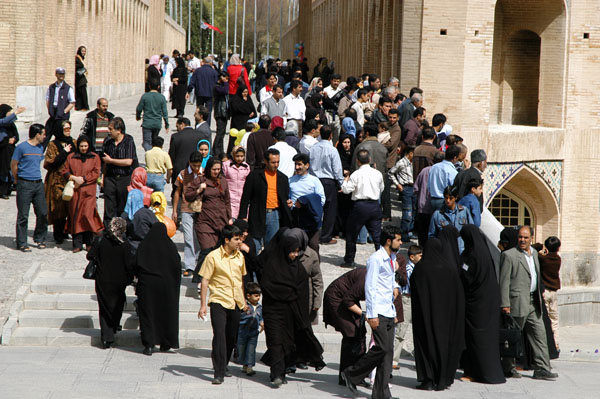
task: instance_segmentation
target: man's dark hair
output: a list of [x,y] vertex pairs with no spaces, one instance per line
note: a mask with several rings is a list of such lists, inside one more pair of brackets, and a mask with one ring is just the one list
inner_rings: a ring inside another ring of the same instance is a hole
[[369,90],[365,88],[361,88],[358,90],[357,97],[358,98],[359,98],[364,95],[369,93]]
[[455,145],[463,141],[464,141],[463,138],[457,135],[453,134],[449,135],[448,135],[446,139],[446,143],[448,146]]
[[280,142],[285,140],[286,134],[285,129],[281,127],[276,127],[272,132],[272,136],[276,141]]
[[195,151],[190,155],[189,160],[190,163],[198,163],[202,162],[204,158],[200,152],[199,151]]
[[320,128],[320,136],[322,140],[328,140],[331,138],[332,134],[332,128],[328,125],[322,125]]
[[246,221],[242,219],[235,219],[233,223],[233,225],[237,226],[242,232],[247,232],[249,228],[249,223]]
[[262,115],[259,117],[258,124],[261,129],[268,129],[270,126],[271,122],[271,118],[266,114],[264,115]]
[[403,156],[405,156],[412,152],[413,154],[414,152],[416,147],[412,145],[410,145],[406,147],[403,152]]
[[376,81],[378,79],[380,79],[380,76],[376,74],[369,74],[368,79],[368,81],[369,85],[370,85]]
[[164,144],[164,140],[162,137],[158,136],[152,138],[152,147],[158,147],[162,148]]
[[243,236],[243,232],[237,226],[233,225],[227,225],[222,229],[221,234],[223,240],[230,240],[234,237],[239,237]]
[[281,85],[277,84],[275,84],[272,89],[273,92],[277,91],[279,89],[283,90],[283,87]]
[[123,134],[127,133],[126,132],[125,124],[122,118],[120,117],[115,117],[109,122],[109,126],[112,125],[113,129],[119,131]]
[[400,111],[396,108],[392,107],[388,112],[388,116],[389,115],[391,114],[400,116]]
[[279,156],[280,154],[280,153],[277,149],[273,148],[268,148],[264,153],[264,159],[268,162],[271,155],[275,155]]
[[354,84],[348,84],[344,90],[347,93],[353,92],[359,89],[358,85]]
[[550,236],[545,240],[544,244],[547,249],[549,253],[557,253],[561,246],[561,242],[559,238],[555,236]]
[[398,95],[397,93],[395,100],[394,98],[395,103],[401,102],[405,100],[406,98],[406,96],[404,94],[400,93]]
[[381,96],[379,99],[378,104],[381,106],[385,104],[386,103],[392,103],[392,101],[389,97]]
[[297,80],[292,80],[290,83],[290,90],[293,90],[300,86],[302,86],[302,82]]
[[308,154],[303,153],[299,153],[295,155],[294,154],[293,161],[296,162],[301,162],[304,164],[310,164],[310,158]]
[[368,122],[364,124],[363,130],[368,134],[366,135],[370,137],[377,136],[378,132],[378,128],[376,124],[373,122]]
[[435,164],[443,161],[445,157],[445,153],[444,153],[440,151],[436,151],[434,154],[433,159],[433,164]]
[[32,139],[38,134],[40,134],[45,130],[45,126],[41,124],[37,123],[33,124],[32,124],[29,129],[29,138]]
[[369,150],[363,149],[361,150],[359,150],[357,154],[357,161],[362,165],[371,163],[370,162],[370,155],[368,151]]
[[450,196],[456,198],[458,197],[458,187],[455,187],[451,185],[449,185],[444,189],[443,194],[444,198],[446,196]]
[[359,79],[357,77],[353,76],[348,76],[346,82],[348,86],[355,85],[359,82]]
[[413,112],[413,118],[416,118],[418,116],[422,116],[426,110],[425,108],[421,107],[417,107]]
[[355,122],[357,119],[357,112],[355,109],[351,108],[347,108],[344,112],[344,116],[352,118]]
[[185,126],[191,126],[191,124],[190,120],[186,117],[179,117],[176,123],[179,124],[183,124]]
[[423,140],[430,140],[435,138],[436,137],[436,133],[434,129],[430,127],[425,127],[424,129],[423,127],[422,136]]
[[[295,80],[300,79],[301,81],[302,77],[302,74],[298,72],[296,72],[292,74],[292,78],[290,79]],[[298,70],[301,70],[299,67]]]
[[149,88],[152,90],[160,90],[160,80],[156,78],[150,78],[148,81]]
[[341,80],[341,75],[336,73],[335,73],[331,75],[330,76],[330,80],[332,80],[336,79]]
[[423,250],[421,246],[417,245],[411,245],[408,249],[407,253],[408,257],[413,256],[424,253],[423,252]]
[[394,239],[396,235],[401,235],[401,231],[399,226],[396,225],[391,223],[387,223],[381,228],[380,243],[381,246],[385,246],[388,240],[390,240],[390,241]]
[[423,92],[423,90],[417,87],[412,87],[410,91],[409,98],[410,98],[415,94],[422,94]]
[[262,294],[261,289],[258,283],[254,282],[250,281],[252,282],[248,282],[245,287],[245,291],[246,295]]
[[265,77],[268,81],[269,78],[273,76],[277,77],[277,74],[274,72],[271,71],[266,73]]
[[483,179],[479,178],[471,178],[466,184],[467,194],[471,193],[471,189],[479,187],[482,183],[483,185]]
[[461,150],[458,146],[454,145],[450,145],[446,150],[445,155],[445,160],[451,161],[455,158],[459,156],[461,152]]
[[229,74],[225,71],[220,71],[219,73],[219,77],[229,77]]
[[208,108],[202,105],[200,105],[197,107],[197,111],[202,117],[203,121],[208,121],[210,113],[209,112]]
[[447,119],[444,114],[438,113],[434,115],[432,119],[432,126],[437,126],[446,122]]
[[303,132],[307,133],[312,131],[313,130],[318,128],[318,124],[316,120],[312,119],[309,120],[304,122],[302,128]]

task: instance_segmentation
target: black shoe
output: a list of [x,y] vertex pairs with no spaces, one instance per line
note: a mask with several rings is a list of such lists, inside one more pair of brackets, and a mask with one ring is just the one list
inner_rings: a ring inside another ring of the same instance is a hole
[[152,356],[152,348],[148,346],[146,346],[143,351],[143,354],[148,356]]
[[212,381],[211,383],[214,385],[219,385],[223,383],[224,382],[223,378],[217,377],[215,377]]
[[160,351],[162,352],[166,352],[170,350],[171,348],[170,346],[166,345],[160,345]]
[[358,391],[356,388],[356,386],[346,375],[345,371],[341,371],[341,376],[344,381],[347,388],[351,391],[353,395],[357,396],[359,392]]
[[522,375],[514,368],[507,372],[505,372],[505,377],[508,378],[514,378],[518,379],[522,377]]
[[228,368],[226,368],[224,374],[225,377],[232,377],[232,373],[230,372]]
[[296,363],[296,367],[299,369],[303,370],[307,370],[308,368],[308,366],[304,363]]
[[340,267],[345,268],[355,268],[356,266],[355,262],[345,262],[341,264]]
[[274,388],[278,388],[283,384],[283,380],[280,378],[278,377],[271,381],[271,386]]
[[415,388],[417,389],[427,391],[432,391],[433,389],[433,385],[431,381],[425,381],[423,382]]
[[113,342],[103,341],[102,344],[102,348],[104,349],[108,349],[112,346]]
[[536,370],[533,375],[533,379],[544,380],[553,381],[557,379],[558,378],[558,374],[546,370],[540,369],[541,370]]
[[312,367],[315,367],[315,369],[317,372],[323,369],[326,365],[326,363],[322,360],[318,360],[320,361],[310,363],[309,365]]

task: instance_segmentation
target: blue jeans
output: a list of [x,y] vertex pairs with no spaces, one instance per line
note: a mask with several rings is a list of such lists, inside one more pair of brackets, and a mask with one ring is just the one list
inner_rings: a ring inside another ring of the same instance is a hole
[[194,224],[193,213],[181,212],[181,220],[180,225],[184,235],[184,266],[185,270],[195,270],[197,257],[199,252],[199,247],[194,228]]
[[46,239],[48,227],[47,214],[47,204],[45,198],[44,185],[41,181],[37,182],[32,182],[18,179],[16,187],[17,218],[16,227],[16,236],[17,248],[26,247],[27,243],[28,218],[31,204],[33,204],[34,210],[36,217],[36,222],[33,239],[35,243],[44,243]]
[[142,128],[143,137],[143,141],[142,146],[146,152],[152,149],[152,140],[153,138],[158,136],[161,128],[155,129]]
[[271,212],[267,212],[266,217],[266,231],[264,239],[264,245],[266,246],[268,243],[274,236],[280,228],[279,217],[279,210],[275,210]]
[[146,186],[153,189],[155,191],[164,192],[165,180],[165,178],[163,174],[159,174],[147,173],[147,181]]
[[436,210],[440,210],[444,204],[444,198],[431,198],[430,203],[432,210],[432,215],[435,211]]
[[408,242],[409,238],[409,233],[413,230],[414,226],[414,218],[416,207],[416,198],[414,195],[413,186],[405,185],[401,194],[402,204],[402,216],[400,229],[402,234],[402,241]]
[[256,350],[259,333],[257,329],[250,330],[244,326],[240,326],[238,333],[237,346],[238,353],[238,357],[240,364],[251,367],[255,366]]
[[357,239],[357,243],[363,244],[367,244],[368,232],[365,226],[362,226]]

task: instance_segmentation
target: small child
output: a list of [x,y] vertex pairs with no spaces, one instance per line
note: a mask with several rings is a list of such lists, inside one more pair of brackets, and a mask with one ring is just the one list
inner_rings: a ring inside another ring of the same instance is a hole
[[422,257],[423,249],[417,245],[411,245],[408,249],[408,261],[405,266],[406,270],[406,280],[397,282],[401,285],[402,300],[404,315],[404,321],[400,323],[396,326],[393,356],[393,369],[399,369],[398,365],[403,347],[412,355],[414,352],[414,348],[412,348],[412,330],[411,326],[412,318],[411,306],[410,277],[416,264],[418,264]]
[[247,311],[241,313],[238,335],[237,344],[238,354],[240,363],[243,365],[242,370],[246,375],[251,376],[256,374],[253,368],[255,364],[257,342],[259,333],[264,330],[264,323],[262,315],[262,306],[259,302],[261,295],[261,290],[258,284],[254,282],[250,282],[246,284],[246,295],[248,307]]
[[551,322],[551,326],[557,350],[560,351],[559,344],[559,318],[557,296],[557,292],[561,287],[560,276],[561,258],[558,252],[561,246],[561,242],[559,238],[554,236],[550,236],[544,241],[545,251],[541,251],[539,258],[541,275],[545,288],[543,296]]
[[466,185],[468,194],[461,198],[458,203],[466,208],[470,213],[473,220],[473,224],[479,228],[481,224],[481,208],[479,198],[482,194],[483,190],[483,180],[480,178],[475,178],[469,180]]
[[380,143],[384,145],[389,141],[391,140],[391,136],[389,131],[390,127],[389,123],[387,122],[382,122],[378,124],[378,133],[377,138],[379,142]]
[[165,140],[161,137],[157,136],[152,139],[152,149],[145,153],[145,159],[147,175],[147,181],[146,185],[151,188],[156,192],[163,192],[165,184],[165,173],[166,175],[166,183],[170,183],[173,167],[171,159],[168,153],[162,149]]

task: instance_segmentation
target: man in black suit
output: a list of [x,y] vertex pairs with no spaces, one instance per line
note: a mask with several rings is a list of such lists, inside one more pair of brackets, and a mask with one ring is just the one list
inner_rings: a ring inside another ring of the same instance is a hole
[[210,112],[208,108],[204,106],[198,106],[194,115],[196,126],[195,124],[195,129],[203,136],[202,139],[205,139],[212,143],[211,137],[210,122],[209,123]]
[[[176,125],[177,133],[173,134],[171,137],[169,149],[169,155],[172,161],[173,167],[173,194],[176,190],[174,184],[179,174],[187,165],[191,154],[197,150],[197,145],[200,140],[206,139],[210,139],[210,132],[207,134],[205,130],[201,130],[193,129],[190,125],[190,119],[182,117],[177,120]],[[205,123],[203,126],[209,127]],[[199,114],[197,110],[195,114]]]

